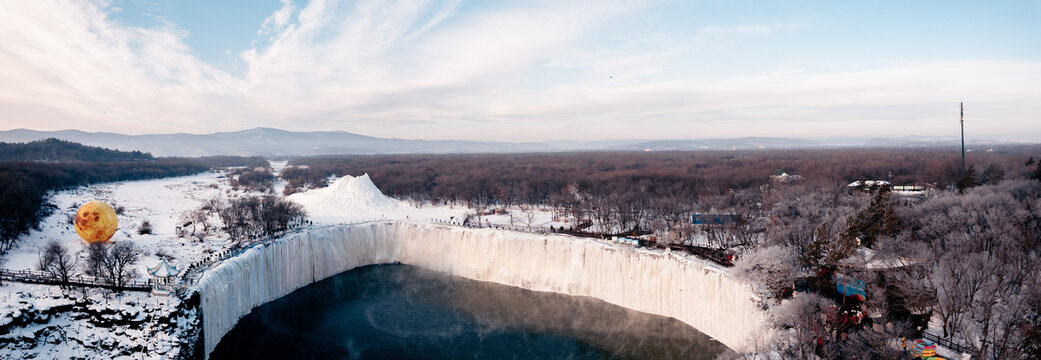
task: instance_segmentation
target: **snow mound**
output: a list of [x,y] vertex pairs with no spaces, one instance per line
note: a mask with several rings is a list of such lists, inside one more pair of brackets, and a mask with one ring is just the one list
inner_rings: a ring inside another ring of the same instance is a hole
[[316,219],[359,220],[369,220],[393,216],[404,212],[410,207],[401,202],[386,196],[373,184],[367,173],[357,177],[345,176],[337,180],[327,187],[289,195],[288,199],[303,206],[311,217]]

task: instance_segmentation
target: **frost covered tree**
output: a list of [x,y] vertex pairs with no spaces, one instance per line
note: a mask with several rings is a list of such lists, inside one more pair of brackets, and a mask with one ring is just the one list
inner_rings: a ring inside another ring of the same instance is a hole
[[57,240],[50,240],[44,247],[39,254],[38,269],[57,279],[63,287],[68,284],[70,277],[75,276],[78,260],[76,257]]
[[758,293],[765,295],[764,298],[773,298],[779,303],[784,292],[792,287],[799,273],[799,266],[796,262],[797,254],[791,247],[780,245],[771,246],[751,249],[742,256],[735,264],[734,273],[750,282]]
[[[982,358],[1003,359],[1022,358],[1026,350],[1027,330],[1024,325],[1029,325],[1028,316],[1031,310],[1029,297],[1036,294],[1022,291],[1024,287],[1031,288],[1041,285],[1037,280],[1036,264],[1026,259],[1019,263],[1005,262],[994,264],[994,275],[989,278],[979,295],[979,300],[970,307],[974,326],[966,330],[975,331],[972,337],[972,343],[976,344],[976,351]],[[1028,266],[1019,266],[1024,263]]]
[[767,215],[771,221],[767,224],[765,241],[769,244],[784,244],[794,246],[799,249],[805,249],[816,237],[816,233],[819,226],[824,223],[836,223],[855,211],[852,202],[857,200],[845,196],[842,190],[824,187],[811,187],[809,182],[798,186],[790,186],[770,194],[768,202],[774,203]]
[[1041,266],[1038,227],[1041,211],[1036,205],[1041,194],[1041,185],[1025,180],[1007,180],[996,184],[989,184],[966,190],[964,194],[944,194],[928,200],[909,211],[912,233],[905,240],[923,242],[931,249],[928,257],[919,257],[919,261],[931,269],[917,283],[925,283],[936,291],[933,315],[941,327],[941,335],[973,349],[974,358],[1019,358],[1031,352],[1031,319],[1037,318],[1037,308],[1031,305],[1034,294],[1031,289],[1037,287],[1037,273]]
[[937,303],[934,309],[934,314],[940,317],[943,324],[943,337],[957,337],[966,324],[970,317],[970,308],[974,302],[979,300],[978,297],[990,275],[985,256],[981,254],[963,254],[951,253],[944,256],[935,268],[934,272],[930,278],[933,288],[937,289]]
[[818,352],[825,358],[831,358],[839,355],[835,346],[835,339],[830,339],[833,328],[834,320],[837,316],[837,308],[835,303],[831,300],[812,293],[801,293],[796,297],[773,309],[770,314],[770,321],[775,329],[781,330],[776,336],[775,349],[786,359],[819,359]]

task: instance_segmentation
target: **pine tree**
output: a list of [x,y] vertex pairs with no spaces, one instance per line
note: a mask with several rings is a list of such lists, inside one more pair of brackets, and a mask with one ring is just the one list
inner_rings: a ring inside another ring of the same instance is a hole
[[900,233],[902,221],[895,213],[895,204],[891,199],[891,194],[888,186],[884,186],[878,189],[868,206],[860,211],[853,217],[847,219],[847,228],[841,237],[848,241],[854,241],[859,238],[864,246],[871,247],[879,236],[893,237]]
[[956,185],[959,191],[959,193],[963,193],[965,189],[976,187],[980,185],[980,183],[976,175],[976,171],[974,165],[970,165],[963,173],[961,177],[958,181]]

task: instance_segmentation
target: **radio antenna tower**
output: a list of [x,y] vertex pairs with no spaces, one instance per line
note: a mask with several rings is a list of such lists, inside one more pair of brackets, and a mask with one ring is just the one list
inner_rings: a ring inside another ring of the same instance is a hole
[[961,147],[962,163],[962,167],[963,173],[965,170],[965,151],[964,128],[964,104],[962,101],[960,104],[960,112],[961,134]]

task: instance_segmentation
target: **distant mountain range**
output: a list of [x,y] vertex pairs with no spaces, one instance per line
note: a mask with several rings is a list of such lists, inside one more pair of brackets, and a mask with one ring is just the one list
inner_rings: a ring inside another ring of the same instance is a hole
[[[913,136],[894,139],[877,138],[862,142],[820,142],[802,139],[767,137],[752,137],[721,139],[677,140],[654,140],[557,141],[520,143],[454,140],[415,140],[371,137],[342,131],[328,132],[295,132],[269,128],[256,128],[241,131],[206,134],[165,134],[131,135],[101,132],[95,133],[76,130],[42,131],[23,129],[0,131],[0,142],[25,142],[53,138],[117,150],[146,152],[158,156],[187,156],[191,157],[220,155],[263,156],[267,157],[352,154],[441,153],[496,153],[609,150],[620,151],[732,150],[810,148],[845,146],[877,146],[890,147],[955,145],[959,143],[957,139]],[[969,144],[1003,144],[999,142],[972,140]]]
[[804,139],[765,137],[743,137],[745,138],[721,139],[677,140],[663,140],[642,142],[634,144],[616,146],[612,149],[623,150],[652,150],[656,151],[673,150],[703,150],[724,149],[738,150],[792,148],[803,148],[822,147],[820,143]]
[[76,130],[40,131],[21,129],[0,132],[0,142],[25,142],[48,138],[56,138],[94,146],[123,150],[137,150],[159,156],[201,156],[224,155],[255,156],[295,156],[337,154],[435,153],[525,152],[544,150],[544,144],[438,140],[413,140],[378,138],[340,131],[334,132],[294,132],[269,128],[256,128],[247,130],[199,135],[193,134],[166,134],[128,135],[113,133],[93,133]]
[[[875,138],[867,141],[863,146],[876,147],[919,147],[942,146],[960,146],[961,142],[960,138],[956,137],[948,137],[926,136],[911,135],[899,138]],[[1003,145],[1024,144],[1027,142],[1018,142],[978,139],[966,139],[966,145],[982,146],[991,145]]]

